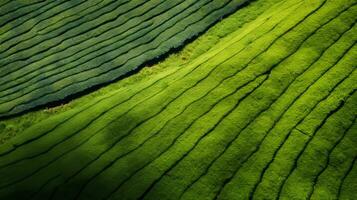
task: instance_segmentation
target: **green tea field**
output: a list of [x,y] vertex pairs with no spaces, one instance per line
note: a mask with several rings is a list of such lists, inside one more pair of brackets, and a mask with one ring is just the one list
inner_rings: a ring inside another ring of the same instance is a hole
[[0,7],[0,199],[8,200],[31,199],[72,200],[123,199],[177,200],[304,199],[326,200],[335,199],[357,200],[357,25],[357,0],[167,0],[90,0],[34,0],[1,0]]

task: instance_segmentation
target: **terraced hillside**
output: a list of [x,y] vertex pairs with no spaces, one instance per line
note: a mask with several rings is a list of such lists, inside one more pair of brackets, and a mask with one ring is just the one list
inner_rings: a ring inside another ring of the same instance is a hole
[[69,1],[60,0],[56,1],[10,1],[0,6],[0,77],[0,117],[15,114],[54,101],[58,101],[97,85],[111,82],[135,70],[145,63],[167,53],[170,49],[179,47],[187,40],[202,32],[224,16],[234,11],[248,0],[222,0],[218,1],[206,0],[195,1],[191,0],[167,1],[154,0],[148,1],[138,0],[128,1],[99,0],[93,1],[75,0]]
[[196,199],[357,199],[357,125],[356,121],[357,111],[356,31],[357,8],[355,0],[286,0],[276,4],[253,21],[225,37],[213,48],[184,66],[173,66],[166,68],[152,78],[113,91],[84,105],[69,110],[37,124],[0,146],[0,199]]

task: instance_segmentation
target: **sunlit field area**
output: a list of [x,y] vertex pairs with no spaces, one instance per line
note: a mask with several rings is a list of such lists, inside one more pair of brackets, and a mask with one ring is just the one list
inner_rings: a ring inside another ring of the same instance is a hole
[[83,200],[121,199],[170,200],[182,199],[199,200],[284,199],[310,199],[323,200],[336,199],[357,200],[357,194],[357,48],[357,9],[357,0],[114,0],[0,0],[0,200],[34,199]]

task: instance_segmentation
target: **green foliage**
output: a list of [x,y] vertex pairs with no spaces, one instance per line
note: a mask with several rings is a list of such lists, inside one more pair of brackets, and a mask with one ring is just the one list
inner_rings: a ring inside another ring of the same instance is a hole
[[[224,36],[228,35],[234,31],[239,30],[245,24],[255,19],[260,14],[280,0],[271,0],[267,1],[257,1],[250,3],[248,7],[244,7],[237,12],[224,19],[210,29],[191,43],[187,45],[180,51],[171,55],[163,61],[151,66],[146,66],[138,73],[99,89],[91,93],[60,106],[53,107],[46,109],[42,109],[38,111],[33,111],[14,118],[11,118],[0,123],[6,125],[6,129],[2,131],[0,129],[0,144],[20,133],[31,125],[39,122],[49,117],[76,107],[86,104],[95,98],[106,95],[109,92],[134,84],[143,80],[148,80],[154,75],[161,72],[169,67],[183,66],[207,51],[220,41]],[[59,22],[57,21],[54,25],[61,23],[65,23],[68,19],[67,17]],[[82,12],[85,14],[95,8],[91,8]],[[62,15],[56,16],[61,18]],[[74,18],[75,16],[70,17]]]
[[[287,0],[279,3],[266,4],[255,2],[242,10],[242,14],[234,15],[207,32],[199,41],[220,41],[211,48],[198,45],[195,54],[190,45],[182,52],[170,57],[156,68],[148,78],[140,77],[150,72],[144,70],[137,75],[120,82],[117,87],[111,86],[92,96],[85,97],[70,104],[72,108],[34,125],[0,146],[0,197],[7,199],[21,199],[30,197],[34,199],[138,199],[332,199],[355,199],[357,145],[356,132],[357,103],[355,62],[357,33],[356,26],[357,8],[352,0],[332,1],[328,0],[310,1]],[[236,16],[240,16],[248,22],[227,30],[226,37],[219,39],[213,39],[226,34],[215,28],[231,27]],[[253,20],[242,16],[251,12],[259,15]],[[185,51],[191,56],[183,58]]]
[[[7,22],[1,29],[0,36],[1,47],[0,74],[0,117],[17,114],[35,107],[63,99],[98,85],[111,82],[134,71],[147,62],[163,55],[172,49],[181,46],[187,40],[202,32],[223,16],[233,12],[247,0],[197,1],[192,0],[172,1],[161,1],[157,0],[149,1],[136,0],[132,1],[108,1],[104,2],[78,0],[64,2],[58,1],[49,3],[45,6],[28,14],[23,16],[24,9],[29,9],[31,5],[19,9],[19,14],[9,15],[5,14],[1,19]],[[54,24],[54,28],[43,28],[43,24]],[[77,18],[67,21],[70,16],[76,17]],[[94,7],[97,9],[92,12],[87,12]],[[9,26],[13,27],[8,30]]]

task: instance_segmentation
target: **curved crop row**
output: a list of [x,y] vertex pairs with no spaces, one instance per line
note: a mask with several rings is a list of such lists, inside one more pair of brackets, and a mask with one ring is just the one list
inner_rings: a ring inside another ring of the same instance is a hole
[[185,66],[168,68],[151,79],[122,88],[81,107],[77,107],[33,126],[0,147],[0,199],[236,199],[357,199],[355,189],[357,170],[357,92],[357,75],[355,59],[357,52],[357,5],[355,0],[324,0],[310,1],[286,0],[275,5],[251,22],[224,38],[213,48]]
[[[225,15],[232,13],[247,0],[229,0],[219,1],[213,0],[147,1],[138,0],[132,1],[115,1],[111,0],[93,1],[75,0],[77,1],[40,1],[25,5],[19,5],[17,9],[9,13],[4,12],[0,19],[4,23],[0,25],[0,77],[0,117],[16,114],[46,103],[58,101],[97,85],[110,82],[133,71],[145,63],[167,53],[170,49],[179,47],[187,40],[202,32]],[[5,9],[7,4],[0,8]]]

